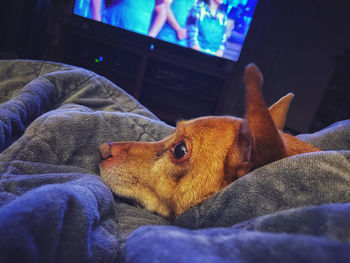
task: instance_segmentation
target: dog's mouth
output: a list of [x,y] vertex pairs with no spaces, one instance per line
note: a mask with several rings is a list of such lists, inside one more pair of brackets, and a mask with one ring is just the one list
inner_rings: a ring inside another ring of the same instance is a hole
[[116,201],[124,203],[137,208],[144,208],[144,206],[140,201],[135,198],[121,196],[114,193],[113,192],[114,198]]

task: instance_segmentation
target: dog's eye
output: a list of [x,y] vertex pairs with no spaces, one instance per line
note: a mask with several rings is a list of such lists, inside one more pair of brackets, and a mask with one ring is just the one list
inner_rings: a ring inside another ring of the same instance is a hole
[[181,142],[177,144],[174,149],[174,156],[176,159],[180,159],[184,157],[187,153],[187,149],[185,143],[183,142]]

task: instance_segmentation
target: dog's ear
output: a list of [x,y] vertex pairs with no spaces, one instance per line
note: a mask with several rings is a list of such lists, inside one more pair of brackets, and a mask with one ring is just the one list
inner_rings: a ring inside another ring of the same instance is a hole
[[270,105],[269,111],[272,118],[275,124],[278,129],[283,130],[285,123],[290,104],[294,96],[294,94],[293,93],[289,93],[283,97],[271,106]]
[[[286,151],[283,140],[265,103],[262,92],[263,76],[257,67],[253,64],[249,64],[245,70],[244,80],[246,92],[246,120],[248,124],[249,133],[251,138],[251,152],[249,158],[253,169],[257,168],[280,159],[286,157]],[[284,121],[278,120],[279,125]]]

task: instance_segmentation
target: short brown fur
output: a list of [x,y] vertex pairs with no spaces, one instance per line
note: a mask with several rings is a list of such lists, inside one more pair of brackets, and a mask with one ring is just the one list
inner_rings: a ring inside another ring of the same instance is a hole
[[[301,141],[295,137],[282,132],[292,95],[288,94],[268,109],[265,105],[261,90],[263,81],[261,73],[254,64],[249,64],[245,70],[246,104],[246,115],[244,119],[232,117],[203,117],[187,121],[179,122],[174,133],[161,141],[147,143],[141,142],[105,143],[100,146],[101,163],[100,164],[101,176],[108,186],[116,193],[121,196],[138,200],[145,208],[169,218],[173,218],[179,215],[189,208],[206,199],[240,177],[261,166],[289,156],[308,152],[319,151],[316,147]],[[180,159],[178,154],[180,148]]]

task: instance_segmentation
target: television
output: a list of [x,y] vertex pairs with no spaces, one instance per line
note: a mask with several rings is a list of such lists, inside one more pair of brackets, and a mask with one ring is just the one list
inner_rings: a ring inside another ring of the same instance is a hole
[[[230,61],[238,61],[249,27],[251,23],[257,0],[173,0],[170,4],[165,0],[75,0],[73,13],[78,16],[86,18],[110,25],[119,29],[145,36],[210,55],[223,58]],[[150,48],[155,48],[151,43]]]

